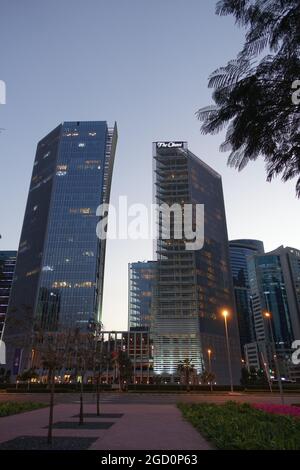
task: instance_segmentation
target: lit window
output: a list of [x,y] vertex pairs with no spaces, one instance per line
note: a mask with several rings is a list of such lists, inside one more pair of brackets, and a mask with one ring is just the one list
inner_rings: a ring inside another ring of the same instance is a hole
[[91,136],[96,136],[96,132],[89,132],[88,135]]
[[52,284],[52,288],[65,288],[72,287],[71,283],[67,283],[66,281],[56,281]]
[[79,145],[77,146],[82,148],[86,146],[86,144],[82,142],[78,144]]
[[39,269],[37,268],[33,270],[26,273],[26,277],[29,277],[38,273],[39,271]]
[[83,256],[92,257],[94,256],[94,252],[92,251],[85,251],[84,253],[83,251]]
[[80,211],[81,214],[91,214],[91,209],[89,208],[81,208]]
[[94,284],[90,281],[83,281],[85,282],[75,283],[74,286],[76,288],[89,288],[93,287]]
[[53,266],[49,266],[47,265],[43,267],[42,270],[42,271],[46,272],[44,271],[53,271],[54,270]]

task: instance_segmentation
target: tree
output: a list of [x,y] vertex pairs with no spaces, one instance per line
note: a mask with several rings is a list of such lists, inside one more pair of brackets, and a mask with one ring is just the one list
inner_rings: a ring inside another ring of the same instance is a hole
[[[100,388],[103,371],[110,367],[111,361],[111,356],[106,352],[101,349],[102,344],[97,341],[96,352],[95,350],[94,372],[94,379],[96,383],[96,412],[97,416],[100,416]],[[99,349],[100,346],[100,351]]]
[[29,368],[31,369],[25,370],[19,375],[18,374],[17,380],[21,382],[27,382],[27,389],[29,392],[30,388],[30,384],[32,379],[37,379],[39,376],[35,369],[33,368]]
[[[83,400],[83,393],[85,376],[88,369],[93,370],[93,365],[95,338],[93,332],[89,331],[88,332],[82,331],[78,328],[75,328],[74,335],[73,355],[75,362],[75,367],[76,371],[80,374],[80,402],[79,421],[79,425],[82,425],[84,423]],[[77,372],[75,375],[77,376]]]
[[256,368],[252,366],[248,369],[247,367],[243,367],[241,371],[241,385],[246,386],[244,387],[251,385],[267,385],[268,383],[268,379],[264,370],[262,369],[256,369]]
[[46,332],[36,333],[34,344],[34,348],[36,355],[36,361],[40,363],[43,367],[48,370],[48,378],[50,389],[49,420],[47,440],[48,444],[52,444],[53,417],[55,386],[55,371],[59,372],[66,363],[68,357],[72,351],[72,346],[75,339],[72,330],[64,332]]
[[211,385],[211,391],[212,389],[212,385],[215,379],[215,374],[209,371],[204,370],[201,375],[200,378],[201,382],[206,385],[209,384]]
[[294,82],[300,79],[300,0],[222,0],[217,3],[216,12],[219,16],[234,15],[237,25],[246,28],[244,47],[236,59],[212,73],[209,79],[209,87],[214,89],[213,95],[214,105],[201,108],[196,114],[203,123],[201,129],[204,134],[215,134],[227,127],[226,137],[220,148],[221,151],[230,151],[228,165],[240,171],[250,162],[261,156],[266,164],[267,180],[271,181],[275,175],[280,175],[284,182],[298,176],[296,183],[296,194],[300,198],[300,94],[295,88],[300,87],[300,83]]
[[0,370],[0,382],[1,384],[5,384],[10,383],[10,376],[11,374],[9,370],[7,370],[3,367],[1,367]]
[[128,382],[130,382],[132,378],[132,365],[131,360],[127,353],[121,350],[118,350],[118,351],[112,354],[112,363],[115,363],[116,366],[118,371],[119,385],[120,391],[124,391],[127,387]]
[[[5,320],[4,333],[5,333],[4,338],[7,350],[15,351],[19,348],[22,352],[22,360],[19,365],[19,370],[24,370],[32,368],[32,358],[33,346],[37,333],[40,329],[36,326],[32,326],[34,323],[32,306],[23,304],[19,308],[11,307],[7,313]],[[13,370],[11,375],[15,375]]]
[[190,389],[190,383],[191,377],[195,372],[194,364],[193,364],[191,359],[187,358],[182,361],[179,362],[178,367],[178,371],[183,378],[184,382],[186,386],[186,389],[189,393]]

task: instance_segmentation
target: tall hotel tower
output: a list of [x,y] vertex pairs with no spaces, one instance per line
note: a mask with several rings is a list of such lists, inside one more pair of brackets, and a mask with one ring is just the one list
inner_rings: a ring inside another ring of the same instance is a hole
[[109,202],[112,175],[117,139],[117,127],[109,128],[106,122],[90,121],[86,122],[65,122],[54,129],[38,143],[19,247],[8,312],[8,319],[4,332],[4,340],[8,349],[7,360],[7,367],[15,375],[29,364],[28,356],[31,352],[21,347],[16,347],[24,335],[28,335],[36,324],[44,331],[55,331],[70,327],[78,327],[84,330],[91,320],[101,320],[101,314],[105,252],[105,242],[98,239],[96,233],[97,221],[96,210],[100,204]]
[[[235,313],[233,291],[229,259],[228,241],[221,176],[189,151],[187,142],[157,142],[153,144],[155,199],[157,204],[200,204],[204,205],[204,244],[202,250],[186,250],[186,241],[172,238],[172,231],[169,239],[162,239],[163,228],[159,222],[160,232],[157,242],[157,280],[154,297],[154,305],[152,319],[152,331],[154,343],[154,373],[166,375],[171,381],[178,380],[177,364],[187,358],[191,359],[198,373],[211,368],[218,384],[229,384],[229,376],[223,310],[229,310],[228,325],[233,378],[235,383],[239,383],[241,363],[237,318]],[[209,361],[208,350],[212,351]]]

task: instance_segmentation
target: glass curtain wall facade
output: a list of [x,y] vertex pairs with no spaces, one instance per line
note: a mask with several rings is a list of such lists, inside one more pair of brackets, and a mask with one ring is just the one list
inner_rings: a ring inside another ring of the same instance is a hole
[[[105,249],[105,240],[99,240],[96,234],[96,228],[99,218],[95,213],[99,204],[109,202],[112,173],[117,139],[117,127],[109,128],[106,122],[99,121],[65,122],[60,125],[38,143],[19,247],[8,317],[19,322],[20,328],[10,328],[10,321],[5,328],[4,338],[15,351],[8,365],[14,369],[15,362],[28,366],[28,357],[29,345],[21,344],[25,334],[29,337],[34,327],[49,331],[56,331],[72,327],[78,327],[84,330],[91,320],[101,321],[101,314]],[[14,348],[18,342],[19,348]]]
[[229,378],[224,323],[221,311],[225,308],[230,311],[229,331],[234,381],[239,384],[241,363],[238,331],[234,305],[231,275],[229,263],[228,240],[221,177],[207,165],[188,150],[187,142],[170,145],[153,144],[155,201],[159,205],[164,204],[204,204],[204,247],[199,250],[186,250],[186,240],[176,240],[171,232],[170,239],[163,239],[162,234],[165,228],[160,218],[158,223],[159,231],[156,250],[158,263],[157,268],[157,281],[155,287],[154,312],[152,324],[152,330],[154,346],[154,373],[172,376],[171,380],[176,380],[178,363],[187,358],[191,359],[198,373],[209,369],[208,349],[212,350],[212,363],[211,368],[219,384],[229,383]]
[[[291,347],[294,340],[299,339],[300,335],[300,251],[294,248],[280,246],[275,250],[264,255],[255,255],[250,257],[248,261],[248,269],[255,328],[255,341],[245,345],[246,360],[247,366],[262,367],[266,361],[270,369],[274,371],[273,355],[275,346],[281,373],[286,379],[300,381],[300,367],[291,363],[291,359],[293,351]],[[271,326],[273,331],[275,345],[272,342]],[[268,311],[271,315],[268,319],[264,315]]]
[[151,313],[154,281],[156,276],[156,261],[148,261],[146,262],[142,262],[130,263],[128,267],[129,271],[129,318],[128,320],[129,328],[136,328],[149,329],[151,321]]
[[256,338],[257,341],[264,341],[271,342],[269,322],[264,316],[264,312],[270,312],[272,315],[272,323],[275,341],[278,348],[289,346],[290,347],[293,337],[292,327],[285,282],[279,255],[269,254],[254,256],[249,260],[249,275],[252,301],[254,317]]
[[0,251],[0,339],[4,325],[5,317],[7,312],[10,294],[13,277],[15,267],[17,251]]
[[253,314],[252,310],[249,283],[247,262],[247,258],[255,253],[262,254],[264,253],[264,247],[263,242],[258,240],[241,239],[239,240],[233,240],[229,242],[230,261],[233,280],[234,291],[240,338],[241,351],[244,358],[244,345],[253,342],[255,339],[255,334]]

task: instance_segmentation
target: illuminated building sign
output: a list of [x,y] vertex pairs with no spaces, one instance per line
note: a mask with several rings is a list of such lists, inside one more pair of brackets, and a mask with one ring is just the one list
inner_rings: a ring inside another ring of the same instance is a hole
[[158,149],[165,148],[183,148],[184,146],[184,142],[180,142],[171,141],[167,142],[157,142],[156,146],[157,146]]

